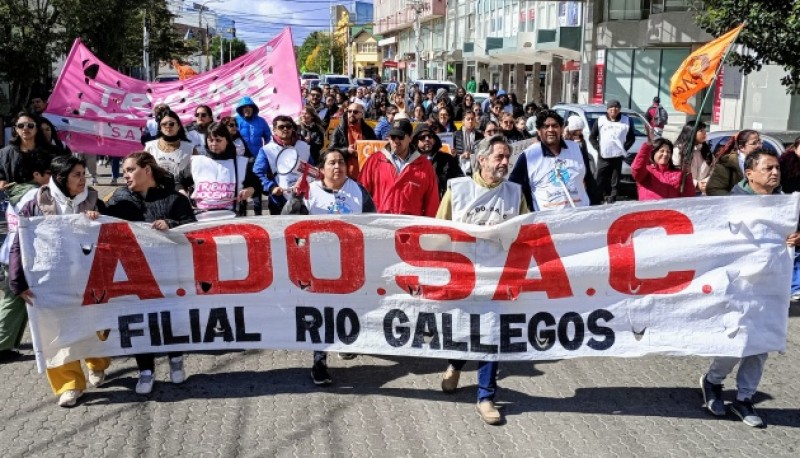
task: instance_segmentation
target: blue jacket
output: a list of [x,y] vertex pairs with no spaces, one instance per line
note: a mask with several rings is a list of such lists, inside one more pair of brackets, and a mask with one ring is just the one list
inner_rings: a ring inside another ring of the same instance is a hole
[[[258,116],[259,109],[249,96],[244,96],[238,104],[236,110],[237,113],[236,120],[239,132],[243,140],[251,152],[258,152],[264,144],[269,143],[273,137],[267,121]],[[245,118],[242,113],[243,108],[247,106],[253,107],[253,116],[249,119]]]

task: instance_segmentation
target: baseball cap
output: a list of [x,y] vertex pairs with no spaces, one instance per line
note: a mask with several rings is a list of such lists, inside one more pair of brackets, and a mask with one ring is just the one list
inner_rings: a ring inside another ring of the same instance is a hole
[[568,118],[567,126],[567,130],[571,131],[584,130],[585,125],[581,118],[577,116],[572,116]]
[[392,124],[390,131],[388,133],[389,136],[409,136],[413,133],[413,128],[411,122],[406,118],[402,118],[400,119],[395,119]]

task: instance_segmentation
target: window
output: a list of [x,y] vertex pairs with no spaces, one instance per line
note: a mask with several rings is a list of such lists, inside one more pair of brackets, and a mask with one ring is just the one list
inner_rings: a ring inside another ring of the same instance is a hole
[[362,53],[376,53],[377,51],[377,47],[376,43],[361,43],[357,44],[357,52]]
[[606,14],[605,16],[607,21],[622,20],[638,20],[647,19],[649,16],[651,0],[607,0],[606,5]]
[[691,6],[692,0],[651,0],[651,14],[657,14],[667,12],[671,12],[688,11],[690,6]]

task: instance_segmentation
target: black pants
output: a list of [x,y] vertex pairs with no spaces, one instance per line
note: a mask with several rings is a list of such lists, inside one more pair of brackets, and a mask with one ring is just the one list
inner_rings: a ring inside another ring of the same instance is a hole
[[[158,354],[150,353],[148,354],[140,354],[134,355],[137,363],[137,367],[140,372],[147,370],[154,372],[155,358]],[[171,352],[166,354],[170,358],[175,358],[183,356],[183,353],[179,352]]]
[[597,184],[604,196],[612,202],[616,200],[617,194],[617,190],[620,179],[623,158],[619,157],[606,159],[598,156],[598,161],[596,173],[596,178]]

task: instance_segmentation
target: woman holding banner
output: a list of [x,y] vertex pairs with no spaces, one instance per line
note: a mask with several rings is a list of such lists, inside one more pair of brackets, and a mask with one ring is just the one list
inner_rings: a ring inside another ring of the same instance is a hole
[[[165,231],[180,225],[196,221],[191,205],[187,197],[176,191],[173,178],[169,173],[158,165],[154,157],[149,152],[134,152],[125,158],[122,168],[127,187],[117,189],[108,202],[105,214],[129,221],[139,221],[151,223],[153,229]],[[153,390],[154,378],[155,354],[135,354],[139,376],[135,391],[139,394],[148,394]],[[179,353],[168,353],[171,383],[182,383],[186,377],[183,367],[183,355]]]
[[[376,207],[368,191],[361,185],[347,176],[347,163],[344,153],[337,150],[328,150],[322,154],[320,159],[322,166],[322,180],[309,183],[304,180],[299,181],[294,191],[292,200],[282,209],[282,214],[289,215],[359,214],[376,212]],[[327,353],[322,351],[315,351],[313,364],[311,370],[311,376],[314,383],[319,386],[326,386],[332,383],[327,366]],[[349,354],[342,354],[343,359],[352,359]]]
[[245,202],[252,197],[259,184],[259,179],[253,172],[253,163],[246,157],[237,155],[235,146],[226,125],[222,123],[212,123],[208,129],[205,141],[205,154],[192,157],[190,170],[179,178],[181,186],[186,189],[193,188],[192,198],[200,212],[197,216],[200,220],[235,217],[239,202]]
[[[84,214],[91,219],[99,218],[98,207],[103,205],[95,190],[86,186],[85,169],[85,161],[73,156],[57,156],[51,163],[51,177],[48,184],[39,188],[34,198],[24,205],[19,213],[20,216],[29,217],[49,215],[61,215]],[[74,407],[86,388],[86,379],[80,361],[72,361],[60,366],[47,369],[47,376],[54,394],[59,396],[58,405],[62,407]],[[26,303],[33,305],[35,297],[26,280],[23,269],[19,238],[12,245],[9,256],[9,287],[13,293],[23,298]],[[86,358],[86,364],[89,370],[89,383],[97,388],[105,379],[105,370],[110,366],[110,358]]]

